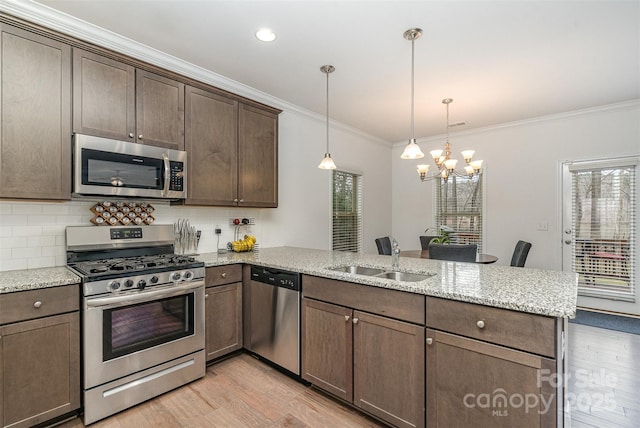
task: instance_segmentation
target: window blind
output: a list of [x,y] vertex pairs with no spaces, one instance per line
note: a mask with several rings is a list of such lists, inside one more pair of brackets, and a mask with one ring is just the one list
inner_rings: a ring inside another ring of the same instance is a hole
[[435,209],[435,217],[436,227],[446,226],[453,230],[451,234],[451,243],[462,244],[477,244],[480,252],[482,248],[483,236],[483,181],[482,174],[469,177],[449,177],[448,181],[440,180],[434,180]]
[[635,301],[635,264],[637,264],[635,243],[636,225],[636,162],[618,163],[606,161],[574,165],[570,167],[572,178],[572,211],[573,245],[572,250],[573,270],[579,274],[579,294],[620,300]]
[[333,170],[333,221],[332,234],[333,250],[355,252],[359,253],[362,252],[362,177],[359,175],[337,170]]

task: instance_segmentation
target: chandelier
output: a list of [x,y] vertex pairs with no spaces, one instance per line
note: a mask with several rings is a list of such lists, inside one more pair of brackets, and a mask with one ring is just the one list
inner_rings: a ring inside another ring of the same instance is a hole
[[435,164],[438,169],[438,173],[428,176],[429,166],[425,164],[417,165],[417,171],[421,181],[430,180],[437,178],[441,178],[446,182],[449,176],[465,176],[469,177],[480,174],[482,162],[482,160],[471,160],[475,152],[472,150],[465,150],[461,152],[465,162],[464,173],[456,172],[457,160],[451,157],[451,145],[449,139],[449,131],[451,126],[460,125],[465,124],[463,122],[452,125],[449,120],[449,105],[454,100],[450,98],[446,98],[441,101],[446,105],[446,141],[444,150],[439,149],[430,151],[432,157]]

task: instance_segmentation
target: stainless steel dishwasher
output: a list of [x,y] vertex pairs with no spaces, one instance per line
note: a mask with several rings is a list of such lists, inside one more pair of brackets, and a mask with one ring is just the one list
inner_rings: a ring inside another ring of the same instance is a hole
[[256,266],[251,266],[250,295],[250,350],[255,354],[299,376],[300,372],[300,274],[281,270]]

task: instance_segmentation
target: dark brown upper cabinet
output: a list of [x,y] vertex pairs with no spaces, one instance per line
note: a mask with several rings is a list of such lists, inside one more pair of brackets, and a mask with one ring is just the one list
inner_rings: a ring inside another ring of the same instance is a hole
[[186,111],[185,146],[188,153],[188,197],[186,204],[218,206],[270,207],[277,207],[277,112],[246,105],[224,94],[186,86]]
[[179,150],[184,150],[184,84],[176,81],[97,54],[74,48],[73,53],[73,132],[104,137]]
[[71,196],[70,138],[71,134],[70,120],[71,114],[71,49],[68,45],[4,24],[0,24],[0,90],[2,94],[0,104],[1,117],[0,132],[0,197],[52,200],[68,200]]

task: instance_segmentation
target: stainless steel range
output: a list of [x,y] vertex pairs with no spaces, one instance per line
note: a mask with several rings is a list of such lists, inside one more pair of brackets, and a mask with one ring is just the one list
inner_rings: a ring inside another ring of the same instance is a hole
[[201,377],[205,375],[204,330],[204,264],[191,257],[173,254],[174,234],[172,225],[120,227],[87,226],[66,227],[67,266],[82,276],[83,298],[83,333],[84,369],[83,373],[84,423],[89,424]]

